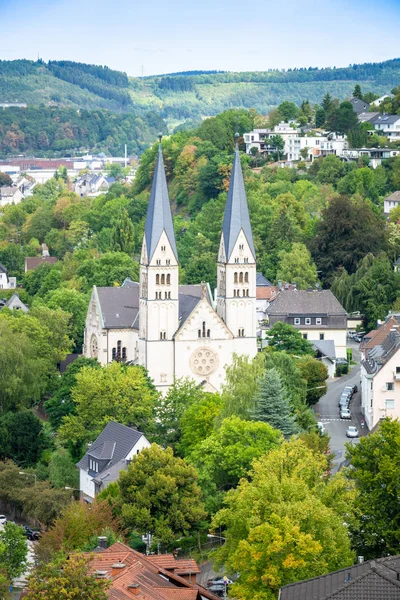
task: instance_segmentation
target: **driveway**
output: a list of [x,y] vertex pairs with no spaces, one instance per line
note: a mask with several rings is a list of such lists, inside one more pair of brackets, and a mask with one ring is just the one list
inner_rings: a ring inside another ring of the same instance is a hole
[[315,409],[317,420],[323,422],[327,432],[331,440],[330,445],[332,454],[335,456],[333,463],[333,472],[337,471],[341,462],[345,461],[345,443],[357,443],[357,441],[349,440],[346,436],[346,431],[349,425],[355,425],[358,429],[361,435],[367,435],[366,429],[362,430],[360,422],[361,422],[362,416],[360,408],[361,402],[359,390],[353,397],[350,405],[350,409],[352,416],[352,420],[340,420],[338,404],[341,391],[348,385],[356,385],[360,391],[360,353],[358,349],[359,345],[352,342],[348,342],[348,347],[353,349],[353,359],[356,363],[347,375],[334,380],[328,381],[328,389],[326,395],[321,398]]

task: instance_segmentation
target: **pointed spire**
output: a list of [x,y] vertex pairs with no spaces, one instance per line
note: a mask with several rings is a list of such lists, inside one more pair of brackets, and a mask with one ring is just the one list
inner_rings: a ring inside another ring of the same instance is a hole
[[151,193],[145,225],[145,236],[148,262],[150,261],[158,244],[164,230],[177,260],[178,258],[172,217],[162,152],[161,139],[162,135],[160,133],[159,137],[160,141],[155,169],[153,179]]
[[[243,231],[255,260],[255,251],[250,221],[247,200],[246,196],[238,146],[237,142],[236,144],[232,170],[223,224],[223,235],[227,263],[229,261],[241,230]],[[238,134],[234,135],[237,139]]]

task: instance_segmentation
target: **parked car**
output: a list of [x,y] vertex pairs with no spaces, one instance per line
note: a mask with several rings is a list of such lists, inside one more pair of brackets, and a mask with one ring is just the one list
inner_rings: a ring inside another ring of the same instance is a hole
[[321,435],[323,435],[326,431],[326,430],[323,423],[322,422],[318,422],[317,425],[320,431]]
[[346,406],[347,408],[350,403],[350,395],[343,392],[339,399],[339,407],[342,406]]
[[215,585],[229,585],[233,584],[233,581],[232,580],[228,578],[224,579],[224,577],[220,577],[210,580],[207,581],[207,587],[209,587]]
[[348,365],[348,361],[346,359],[342,358],[337,358],[336,360],[336,364]]
[[351,413],[349,409],[347,408],[341,408],[340,413],[340,418],[343,419],[351,419]]
[[347,393],[352,397],[354,393],[354,386],[346,386],[343,391],[342,393]]
[[5,515],[0,514],[0,525],[5,525],[7,523],[7,519]]
[[41,535],[40,531],[30,529],[29,527],[25,526],[23,526],[24,532],[28,540],[33,541],[37,541],[40,539]]
[[359,437],[359,433],[357,428],[354,426],[349,426],[347,430],[346,431],[346,436],[350,438],[357,438]]

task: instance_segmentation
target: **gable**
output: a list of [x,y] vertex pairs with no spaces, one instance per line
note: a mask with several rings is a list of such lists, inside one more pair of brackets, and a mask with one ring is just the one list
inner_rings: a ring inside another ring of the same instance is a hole
[[[206,298],[202,298],[178,330],[175,336],[175,341],[185,341],[203,339],[203,329],[204,327],[206,339],[214,340],[233,339],[233,335],[222,319],[218,315],[208,302]],[[209,337],[207,334],[209,330]]]

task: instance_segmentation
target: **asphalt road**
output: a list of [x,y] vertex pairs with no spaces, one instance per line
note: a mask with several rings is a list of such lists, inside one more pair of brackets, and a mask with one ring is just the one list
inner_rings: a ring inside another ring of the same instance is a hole
[[353,349],[353,359],[356,363],[347,375],[337,379],[329,381],[327,394],[321,398],[315,408],[317,420],[323,422],[326,430],[331,439],[330,445],[332,454],[335,456],[333,463],[333,472],[337,471],[341,462],[345,461],[345,443],[358,443],[346,437],[346,431],[349,425],[355,425],[358,429],[361,435],[366,435],[367,431],[362,429],[360,423],[362,416],[360,408],[360,391],[358,391],[353,397],[350,406],[352,417],[351,421],[340,419],[339,412],[338,403],[341,392],[347,385],[356,385],[360,389],[360,353],[358,349],[358,344],[349,341],[347,346]]

